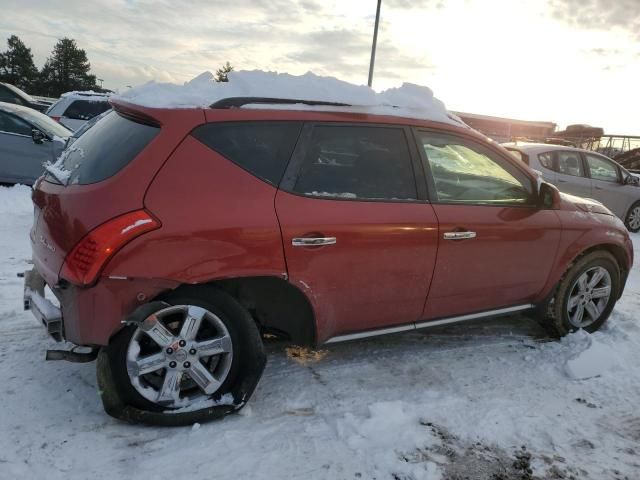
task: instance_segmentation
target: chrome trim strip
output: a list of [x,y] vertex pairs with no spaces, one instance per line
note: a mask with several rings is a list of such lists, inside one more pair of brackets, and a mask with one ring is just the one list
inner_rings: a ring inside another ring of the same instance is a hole
[[470,314],[469,314],[442,319],[411,324],[402,326],[379,329],[343,335],[333,337],[324,342],[325,344],[342,342],[376,336],[426,328],[431,327],[477,319],[522,311],[536,307],[532,304],[526,304]]
[[517,306],[509,307],[476,313],[447,318],[440,320],[422,322],[415,324],[416,329],[420,329],[435,326],[477,319],[490,316],[494,316],[522,311],[536,307],[532,304],[526,304]]
[[336,343],[340,342],[353,340],[375,336],[396,333],[415,329],[415,324],[406,325],[397,327],[386,328],[362,332],[344,335],[333,337],[326,341],[325,344],[332,343]]

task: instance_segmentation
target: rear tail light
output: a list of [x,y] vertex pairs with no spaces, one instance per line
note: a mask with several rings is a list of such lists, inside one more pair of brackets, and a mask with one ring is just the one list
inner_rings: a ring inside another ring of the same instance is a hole
[[54,121],[59,122],[60,122],[60,118],[62,117],[59,116],[51,116],[50,119],[51,117]]
[[67,256],[61,270],[61,276],[70,282],[79,285],[85,286],[93,284],[104,266],[113,255],[130,241],[143,234],[160,227],[160,222],[144,210],[138,210],[115,218],[101,225],[90,232],[84,237],[79,242]]

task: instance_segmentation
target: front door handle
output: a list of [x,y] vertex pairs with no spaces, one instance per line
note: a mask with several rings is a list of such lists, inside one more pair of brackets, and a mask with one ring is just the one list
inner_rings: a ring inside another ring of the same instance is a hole
[[476,238],[476,232],[468,231],[457,231],[455,232],[445,232],[443,236],[444,240],[458,240],[471,239]]
[[292,238],[292,246],[301,247],[319,246],[330,245],[336,244],[336,237],[303,237],[299,238]]

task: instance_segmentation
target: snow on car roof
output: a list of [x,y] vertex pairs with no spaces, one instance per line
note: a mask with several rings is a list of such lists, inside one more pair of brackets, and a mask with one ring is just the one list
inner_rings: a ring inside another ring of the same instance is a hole
[[107,101],[112,94],[108,93],[97,92],[91,90],[87,91],[72,91],[61,94],[61,98],[66,97],[92,97],[92,100],[99,101]]
[[295,104],[280,105],[271,103],[267,105],[251,104],[242,108],[333,111],[387,115],[429,120],[461,126],[466,126],[458,117],[447,111],[443,102],[434,97],[432,90],[427,87],[408,83],[404,83],[401,87],[388,89],[379,93],[364,85],[357,85],[331,77],[318,76],[310,72],[299,76],[288,74],[255,70],[232,72],[228,74],[229,82],[215,82],[212,72],[205,72],[182,85],[152,81],[132,89],[117,97],[127,102],[154,108],[207,108],[216,102],[224,99],[236,97],[258,97],[347,104],[349,106],[338,106]]

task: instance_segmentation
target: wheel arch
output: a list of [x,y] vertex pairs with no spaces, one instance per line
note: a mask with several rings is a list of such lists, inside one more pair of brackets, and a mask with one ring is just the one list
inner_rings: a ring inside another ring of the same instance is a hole
[[[197,284],[183,284],[177,287],[172,293],[178,293],[202,289],[202,294],[206,296],[206,288],[214,288],[224,291],[236,299],[243,307],[247,309],[256,322],[263,333],[271,333],[302,346],[315,346],[317,337],[316,321],[312,304],[303,292],[286,280],[271,276],[256,276],[219,279]],[[161,300],[165,293],[156,300]]]

